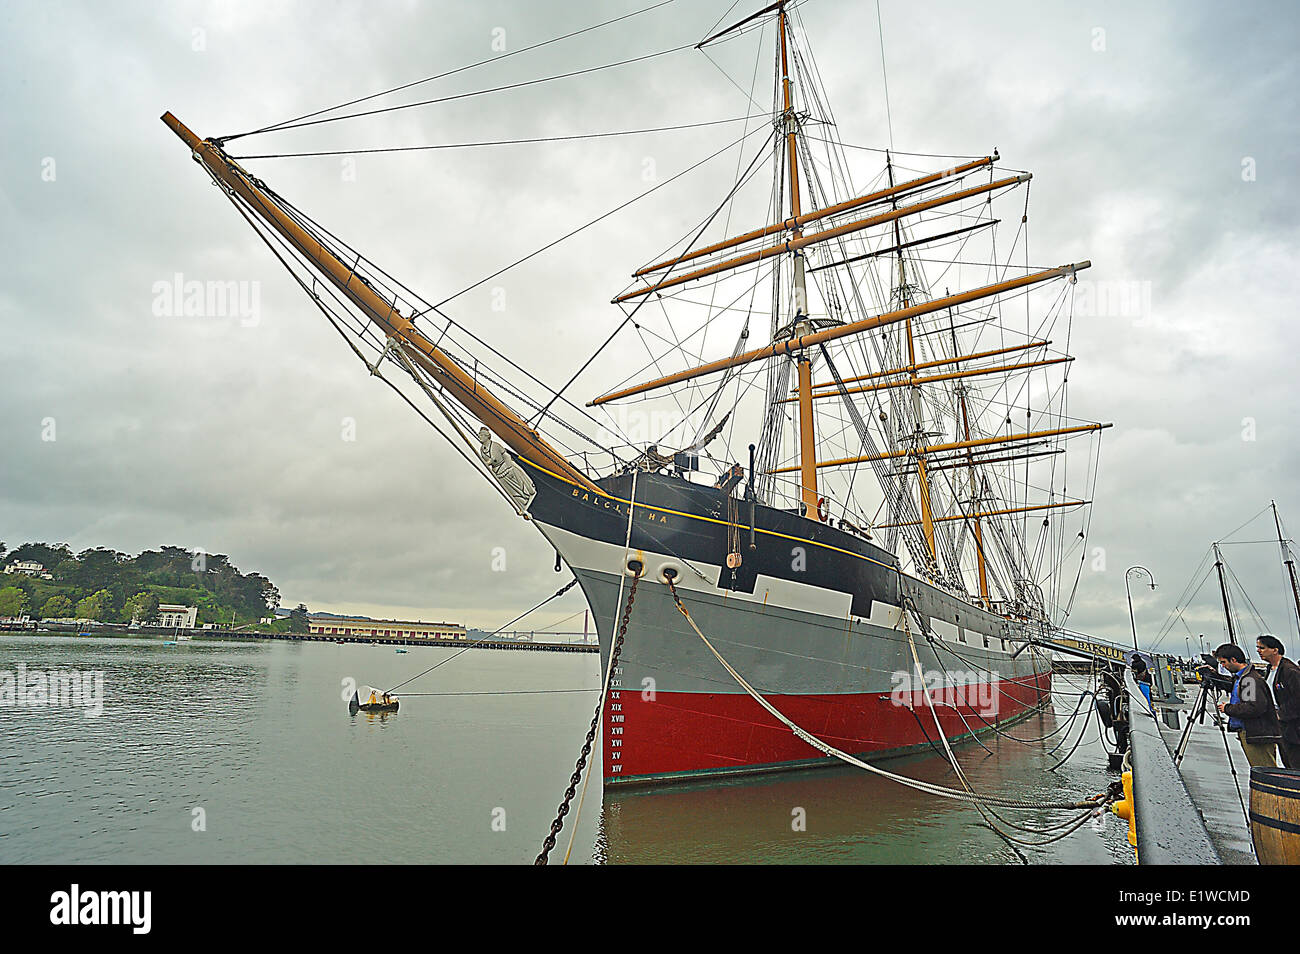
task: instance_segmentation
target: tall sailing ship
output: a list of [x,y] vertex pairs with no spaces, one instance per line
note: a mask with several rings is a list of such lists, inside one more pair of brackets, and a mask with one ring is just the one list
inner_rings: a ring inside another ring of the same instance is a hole
[[[603,705],[602,760],[605,784],[620,785],[771,771],[826,761],[759,705],[692,631],[676,597],[727,662],[775,708],[815,737],[846,752],[878,758],[924,749],[938,737],[968,738],[1023,718],[1046,702],[1051,686],[1051,662],[1035,642],[1064,624],[1082,565],[1090,501],[1071,488],[1091,485],[1102,424],[1068,417],[1069,342],[1076,276],[1088,261],[1043,268],[1028,262],[1028,172],[1003,168],[999,154],[930,157],[842,143],[794,3],[779,2],[707,37],[697,48],[756,41],[774,62],[771,110],[746,118],[735,172],[689,234],[638,269],[613,302],[622,312],[611,333],[646,345],[644,368],[600,350],[583,369],[608,385],[585,404],[543,383],[309,217],[227,152],[228,137],[201,139],[168,112],[165,121],[373,373],[391,384],[542,533],[572,570],[598,623],[603,672],[626,625]],[[1076,437],[1090,445],[1081,470],[1063,450]],[[626,435],[632,421],[661,425],[655,434]]]

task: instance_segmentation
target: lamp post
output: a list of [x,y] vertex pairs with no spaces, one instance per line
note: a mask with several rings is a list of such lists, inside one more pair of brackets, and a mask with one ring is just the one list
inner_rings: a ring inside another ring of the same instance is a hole
[[1135,565],[1128,568],[1125,573],[1125,583],[1133,637],[1135,652],[1139,651],[1131,593],[1129,585],[1129,581],[1130,575],[1136,571],[1140,571],[1145,573],[1151,581],[1149,585],[1153,591],[1156,587],[1154,577],[1150,570],[1143,566],[1139,565]]

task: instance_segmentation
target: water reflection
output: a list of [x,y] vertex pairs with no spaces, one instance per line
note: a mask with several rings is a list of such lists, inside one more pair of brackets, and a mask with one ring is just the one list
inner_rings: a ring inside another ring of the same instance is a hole
[[[607,863],[996,863],[1132,863],[1121,823],[1106,815],[1059,842],[1045,847],[1010,846],[983,822],[978,812],[965,803],[931,796],[855,768],[844,766],[656,790],[617,789],[607,791],[595,857]],[[1109,781],[1095,718],[1085,727],[1086,705],[1064,731],[1080,700],[1060,695],[1052,711],[1019,724],[1006,734],[1018,740],[1048,740],[1023,745],[1009,738],[984,738],[988,752],[973,744],[957,748],[958,760],[976,792],[1007,795],[1040,803],[1072,801],[1103,790]],[[954,788],[961,787],[945,757],[926,755],[885,761],[882,769]],[[1045,811],[1003,811],[1007,819],[1045,829],[1071,816]],[[1084,739],[1068,763],[1055,772],[1049,770],[1081,735]]]

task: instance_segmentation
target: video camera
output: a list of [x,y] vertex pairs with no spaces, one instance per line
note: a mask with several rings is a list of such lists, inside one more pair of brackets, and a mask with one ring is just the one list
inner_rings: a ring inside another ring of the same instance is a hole
[[1196,671],[1200,676],[1203,684],[1219,690],[1230,692],[1232,688],[1234,680],[1232,676],[1226,675],[1219,671],[1219,664],[1211,654],[1201,653],[1202,664],[1196,667]]

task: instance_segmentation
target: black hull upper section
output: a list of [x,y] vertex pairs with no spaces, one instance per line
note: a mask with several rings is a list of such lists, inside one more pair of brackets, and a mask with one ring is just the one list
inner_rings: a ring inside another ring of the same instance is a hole
[[[720,589],[753,594],[759,575],[844,593],[852,598],[852,615],[870,618],[874,601],[895,607],[901,604],[898,557],[849,532],[791,513],[758,504],[753,505],[753,548],[750,535],[751,503],[730,496],[721,489],[697,485],[682,479],[644,472],[638,474],[630,549],[671,554],[689,564],[698,564],[719,578],[709,580]],[[593,540],[623,546],[627,538],[631,474],[596,480],[603,493],[597,494],[576,486],[526,461],[520,461],[536,486],[537,495],[529,510],[535,519]],[[727,555],[734,547],[741,555],[740,566],[727,568]]]

